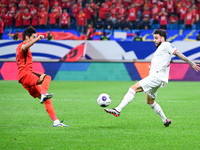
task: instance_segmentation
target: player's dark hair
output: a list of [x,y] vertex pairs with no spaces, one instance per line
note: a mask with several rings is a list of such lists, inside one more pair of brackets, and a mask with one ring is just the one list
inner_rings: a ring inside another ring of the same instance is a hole
[[22,34],[23,38],[23,42],[26,38],[27,35],[29,38],[33,35],[32,34],[36,33],[35,27],[34,29],[32,26],[30,26],[28,27],[24,30]]
[[164,38],[166,42],[167,36],[167,34],[165,30],[160,29],[156,30],[158,29],[155,29],[153,34],[158,34],[163,37],[164,37]]

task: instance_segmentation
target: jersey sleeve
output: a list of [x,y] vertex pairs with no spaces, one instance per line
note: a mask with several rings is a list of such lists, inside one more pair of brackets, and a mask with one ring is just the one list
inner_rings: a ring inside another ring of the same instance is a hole
[[20,44],[17,48],[17,53],[21,53],[22,52],[22,48],[23,44]]
[[165,46],[166,46],[166,50],[171,54],[174,54],[177,49],[176,47],[171,44],[172,43],[167,42]]

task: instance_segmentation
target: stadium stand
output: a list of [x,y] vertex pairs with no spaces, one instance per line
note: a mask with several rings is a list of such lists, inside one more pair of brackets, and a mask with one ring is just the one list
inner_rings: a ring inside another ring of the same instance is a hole
[[[142,36],[146,35],[147,30],[160,28],[168,30],[177,30],[176,32],[180,32],[179,30],[185,29],[196,30],[200,29],[200,23],[199,19],[200,9],[200,0],[95,0],[25,0],[0,0],[0,31],[4,33],[2,39],[10,39],[15,33],[17,29],[20,33],[25,28],[30,25],[36,28],[38,32],[45,32],[48,30],[60,32],[67,32],[79,37],[81,34],[86,36],[88,24],[91,24],[94,30],[93,40],[98,40],[102,36],[103,32],[110,34],[110,40],[115,40],[114,36],[114,32],[126,32],[127,36],[126,40],[131,40],[137,31],[140,30]],[[87,39],[87,35],[86,37],[80,39]],[[177,35],[175,34],[171,36]]]

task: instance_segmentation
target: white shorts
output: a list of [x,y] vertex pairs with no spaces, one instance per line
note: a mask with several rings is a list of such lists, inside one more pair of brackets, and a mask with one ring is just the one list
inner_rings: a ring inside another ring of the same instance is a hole
[[162,85],[162,81],[157,78],[158,77],[152,76],[147,76],[147,77],[139,81],[139,85],[142,87],[144,92],[153,98],[156,98],[157,96],[157,92],[158,88]]

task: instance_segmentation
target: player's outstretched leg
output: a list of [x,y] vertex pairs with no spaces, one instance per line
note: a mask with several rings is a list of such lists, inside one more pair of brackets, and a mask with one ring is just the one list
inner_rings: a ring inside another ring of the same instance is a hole
[[111,114],[117,117],[119,117],[120,113],[124,107],[130,103],[134,97],[136,92],[131,88],[130,87],[128,91],[121,102],[116,108],[112,109],[104,109],[105,112],[106,110],[106,112]]
[[56,115],[55,111],[51,102],[51,99],[47,99],[49,100],[46,100],[44,104],[45,106],[45,108],[50,117],[54,123],[53,122],[53,127],[69,127],[69,126],[62,123],[62,121],[59,121]]
[[172,120],[170,119],[166,119],[165,123],[164,121],[164,126],[167,127],[172,123]]
[[119,112],[115,109],[104,109],[104,111],[113,115],[117,117],[121,116],[120,115],[120,112]]

